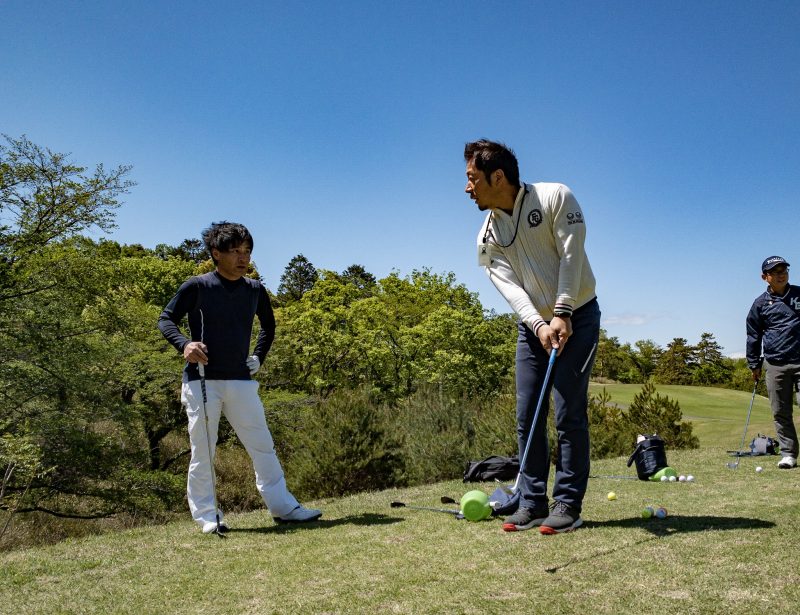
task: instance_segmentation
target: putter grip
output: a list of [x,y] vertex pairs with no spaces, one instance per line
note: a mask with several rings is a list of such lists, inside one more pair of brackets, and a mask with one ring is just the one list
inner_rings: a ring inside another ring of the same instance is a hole
[[198,371],[201,378],[204,378],[205,376],[205,371],[204,366],[202,363],[198,363]]

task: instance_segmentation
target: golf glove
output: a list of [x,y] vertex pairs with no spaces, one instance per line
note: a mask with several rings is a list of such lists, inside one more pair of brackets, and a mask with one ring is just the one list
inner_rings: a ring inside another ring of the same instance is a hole
[[260,360],[256,355],[252,355],[247,358],[246,363],[251,375],[255,375],[260,368]]

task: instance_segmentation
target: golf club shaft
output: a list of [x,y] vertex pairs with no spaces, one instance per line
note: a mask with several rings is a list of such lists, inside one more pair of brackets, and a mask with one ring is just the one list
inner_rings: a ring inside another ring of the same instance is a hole
[[220,530],[220,520],[219,509],[217,501],[214,461],[212,454],[212,448],[211,437],[209,429],[209,421],[206,408],[207,396],[204,365],[198,362],[198,370],[200,377],[200,382],[202,397],[202,406],[206,435],[207,448],[211,475],[212,489],[216,526],[216,532],[220,537],[224,537]]
[[744,430],[741,443],[739,448],[740,452],[743,448],[748,428],[752,410],[759,382],[760,381],[756,380],[753,391],[748,411]]
[[455,515],[457,516],[461,514],[459,510],[445,509],[439,508],[409,505],[405,503],[401,502],[392,502],[390,507],[397,508],[403,507],[416,510],[421,510],[444,513]]
[[515,493],[518,488],[521,475],[523,471],[532,441],[539,414],[545,398],[548,392],[548,385],[550,377],[557,354],[557,349],[552,347],[547,368],[541,390],[528,436],[524,452],[520,462],[520,469],[512,489]]

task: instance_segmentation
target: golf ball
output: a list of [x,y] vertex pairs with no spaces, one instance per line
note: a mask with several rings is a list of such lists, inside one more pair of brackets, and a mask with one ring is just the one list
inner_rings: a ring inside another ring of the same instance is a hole
[[666,482],[670,479],[665,475],[662,475],[661,479],[661,482]]
[[759,473],[763,471],[763,468],[760,466],[759,466],[755,468],[755,470],[758,474]]
[[689,482],[690,482],[694,481],[694,477],[693,475],[689,475],[686,477],[686,481]]
[[655,516],[659,519],[663,519],[666,518],[667,514],[667,510],[663,507],[659,507],[655,512]]
[[652,507],[648,506],[643,509],[641,513],[641,517],[644,519],[648,519],[652,517],[654,515],[654,511]]
[[681,482],[685,482],[686,481],[686,477],[684,475],[680,475],[678,479],[680,483]]
[[615,492],[612,491],[607,494],[607,499],[610,501],[616,500],[617,498],[617,496]]
[[673,475],[669,477],[669,481],[672,482],[674,482],[678,479]]

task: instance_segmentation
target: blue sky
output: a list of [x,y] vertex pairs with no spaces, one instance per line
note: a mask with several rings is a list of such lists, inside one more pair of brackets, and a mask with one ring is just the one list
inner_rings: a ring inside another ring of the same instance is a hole
[[712,332],[731,356],[744,352],[744,317],[762,287],[760,262],[773,253],[798,262],[797,217],[800,195],[800,2],[718,1],[620,2],[227,2],[71,2],[0,0],[0,133],[27,137],[86,166],[131,164],[137,187],[125,198],[112,239],[152,247],[197,236],[212,219],[243,221],[256,236],[255,261],[272,290],[290,258],[301,252],[318,268],[340,271],[357,262],[379,277],[429,266],[435,272],[451,271],[492,310],[510,311],[477,265],[474,242],[483,217],[464,193],[463,143],[482,137],[504,141],[518,153],[523,181],[558,181],[571,186],[587,218],[587,251],[597,279],[604,328],[625,343],[649,338],[664,346],[676,336],[695,344],[703,331]]

